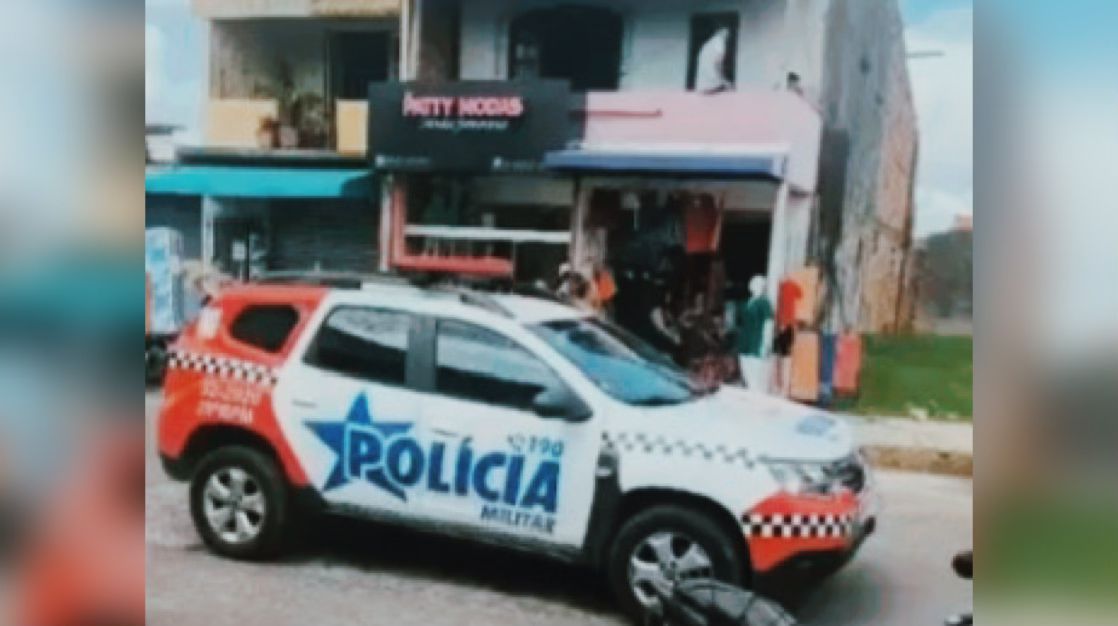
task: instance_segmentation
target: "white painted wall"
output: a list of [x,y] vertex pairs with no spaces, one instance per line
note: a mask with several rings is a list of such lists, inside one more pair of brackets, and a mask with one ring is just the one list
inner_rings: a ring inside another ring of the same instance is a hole
[[[775,88],[783,85],[789,64],[787,58],[790,51],[796,52],[795,66],[807,81],[819,72],[803,69],[818,61],[822,48],[822,11],[817,7],[826,5],[827,0],[632,0],[580,0],[579,4],[605,6],[621,12],[625,23],[621,89],[684,89],[686,85],[691,15],[698,13],[738,11],[741,15],[737,60],[737,86]],[[508,27],[515,15],[531,8],[563,4],[556,0],[523,0],[513,4],[502,0],[470,0],[462,3],[461,75],[463,79],[506,79],[507,73]],[[790,7],[801,20],[801,13],[818,16],[818,27],[795,26],[795,37],[819,37],[818,41],[792,46],[785,35],[785,16]]]

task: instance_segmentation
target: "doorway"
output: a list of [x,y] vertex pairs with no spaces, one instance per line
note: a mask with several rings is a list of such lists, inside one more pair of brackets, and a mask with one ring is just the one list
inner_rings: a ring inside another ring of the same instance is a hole
[[364,100],[368,99],[369,84],[389,80],[392,55],[392,39],[388,32],[351,31],[331,33],[329,44],[330,90],[331,102],[338,99],[349,100]]
[[767,278],[772,225],[771,214],[728,212],[724,214],[719,252],[725,263],[726,277],[730,298],[742,298],[748,295],[748,282],[756,274]]

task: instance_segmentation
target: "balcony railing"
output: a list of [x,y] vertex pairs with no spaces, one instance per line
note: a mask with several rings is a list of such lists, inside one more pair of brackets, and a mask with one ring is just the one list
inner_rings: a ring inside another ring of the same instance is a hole
[[323,138],[321,132],[309,133],[296,123],[288,127],[279,124],[279,105],[276,99],[213,99],[208,101],[206,108],[205,143],[207,147],[253,150],[285,149],[332,150],[346,156],[362,156],[366,153],[368,104],[364,101],[350,100],[336,100],[328,123],[330,127]]

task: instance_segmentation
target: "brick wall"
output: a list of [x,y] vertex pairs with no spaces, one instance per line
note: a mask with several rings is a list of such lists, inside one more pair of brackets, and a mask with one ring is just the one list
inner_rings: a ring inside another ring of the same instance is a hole
[[832,0],[827,19],[827,49],[822,101],[825,124],[824,159],[832,160],[829,179],[826,164],[821,182],[820,227],[813,254],[825,266],[830,296],[825,305],[825,318],[831,329],[856,328],[865,331],[889,331],[910,326],[911,315],[904,292],[910,283],[905,268],[910,257],[914,175],[917,149],[916,121],[908,74],[899,8],[894,0],[868,2],[864,0]]

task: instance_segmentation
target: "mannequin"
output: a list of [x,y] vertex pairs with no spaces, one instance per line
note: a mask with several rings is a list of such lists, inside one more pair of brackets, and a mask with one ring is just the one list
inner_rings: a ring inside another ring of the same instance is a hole
[[738,334],[738,350],[742,373],[746,385],[751,389],[767,393],[769,378],[766,372],[766,360],[768,349],[772,341],[774,308],[765,293],[766,279],[758,274],[751,278],[749,285],[750,298],[739,304],[734,316]]

